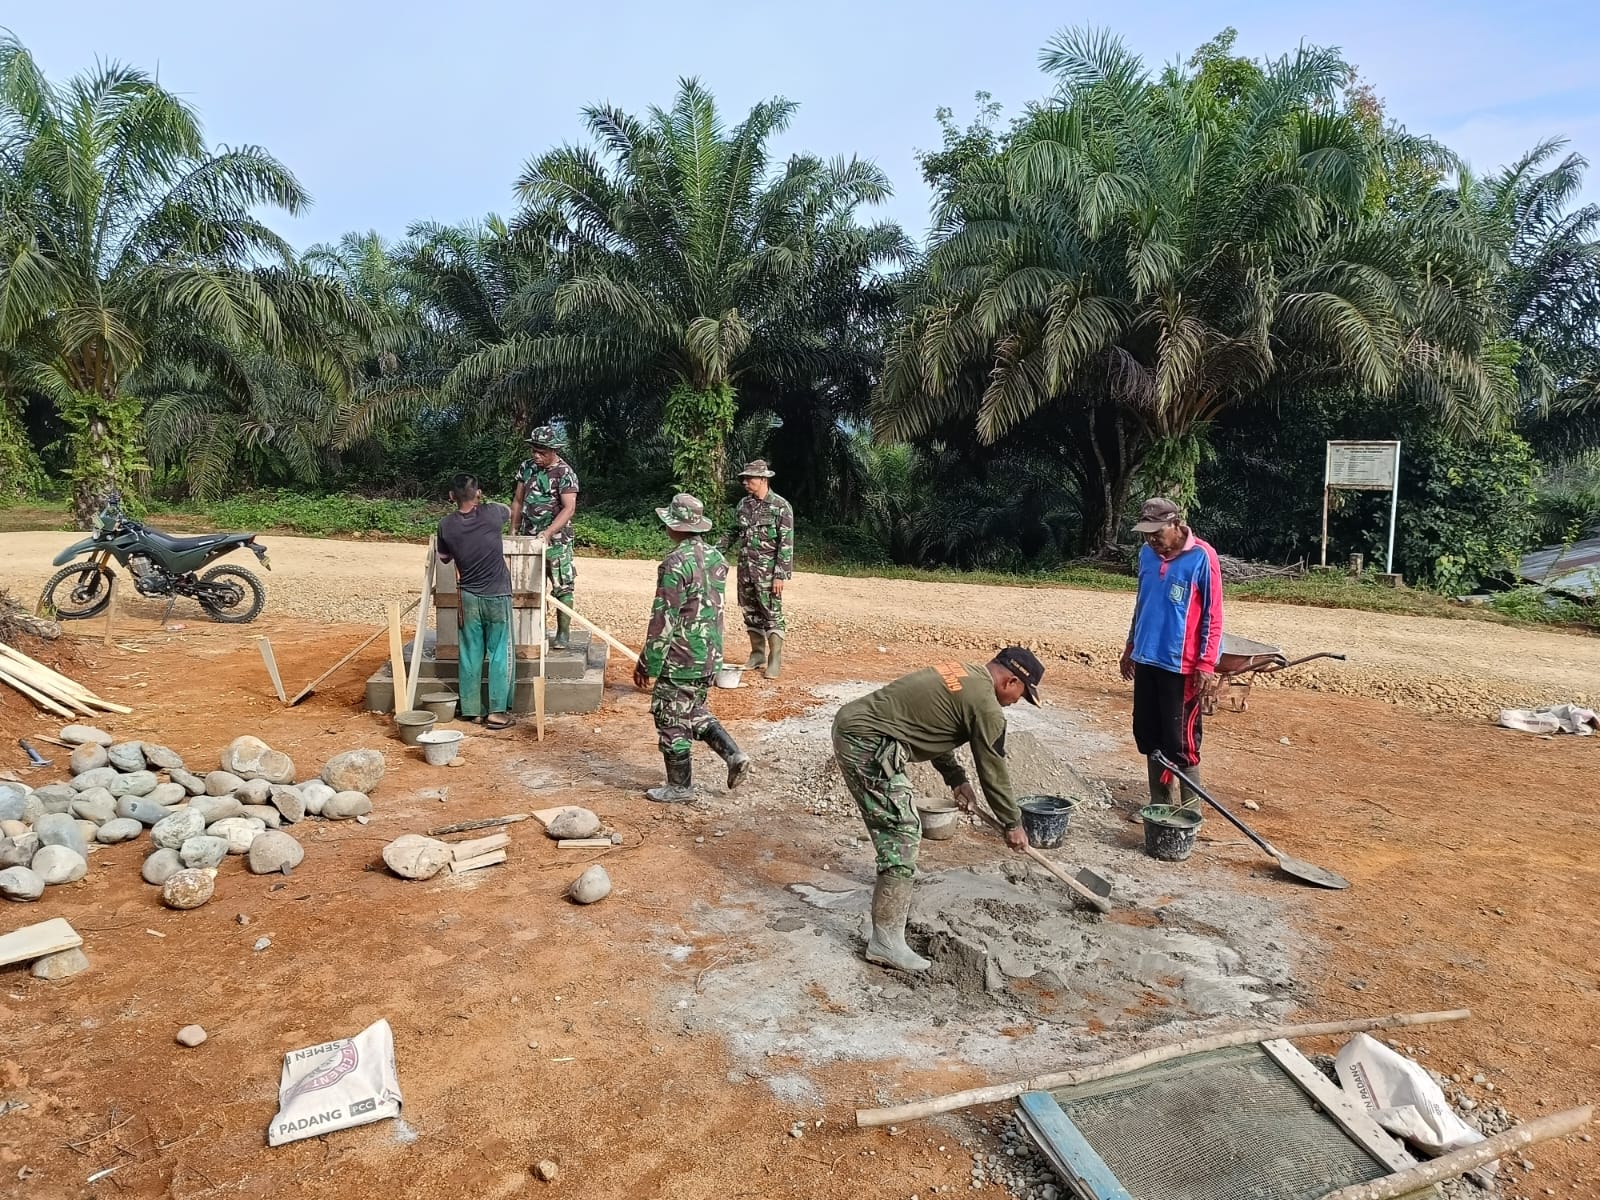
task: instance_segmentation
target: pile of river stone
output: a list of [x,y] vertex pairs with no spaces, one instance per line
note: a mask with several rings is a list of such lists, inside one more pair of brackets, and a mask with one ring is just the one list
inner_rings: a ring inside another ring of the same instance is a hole
[[253,874],[288,873],[304,859],[303,847],[284,828],[312,815],[334,820],[361,817],[372,810],[369,795],[384,775],[385,763],[379,750],[357,749],[334,756],[315,779],[296,784],[293,760],[255,736],[240,736],[220,753],[220,769],[201,776],[190,772],[177,752],[150,742],[116,742],[108,732],[90,726],[74,725],[61,730],[61,740],[71,744],[71,781],[36,788],[0,780],[0,896],[17,901],[38,900],[47,886],[74,882],[86,876],[88,855],[104,846],[138,840],[148,829],[153,847],[142,867],[143,880],[162,889],[163,904],[180,909],[198,907],[211,897],[217,871],[229,855],[241,856]]

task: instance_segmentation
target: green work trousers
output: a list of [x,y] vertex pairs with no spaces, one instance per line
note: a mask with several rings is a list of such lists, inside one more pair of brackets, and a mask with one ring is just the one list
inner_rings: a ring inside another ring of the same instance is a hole
[[512,596],[480,596],[463,590],[460,594],[461,616],[458,673],[460,715],[473,719],[484,713],[481,705],[485,662],[487,658],[488,713],[492,715],[509,712],[512,681]]

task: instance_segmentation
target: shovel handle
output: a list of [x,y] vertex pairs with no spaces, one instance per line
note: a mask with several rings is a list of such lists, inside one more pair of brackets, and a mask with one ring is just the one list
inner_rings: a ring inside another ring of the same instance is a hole
[[1150,757],[1160,766],[1174,775],[1215,809],[1236,828],[1260,848],[1277,860],[1282,857],[1273,846],[1206,792],[1197,782],[1190,778],[1160,750],[1156,750]]
[[[1087,888],[1077,880],[1068,875],[1053,862],[1030,845],[1024,848],[1023,852],[1071,890],[1079,897],[1103,914],[1111,911],[1110,903]],[[995,817],[980,808],[974,807],[973,811],[994,829],[1004,834],[1006,829]]]

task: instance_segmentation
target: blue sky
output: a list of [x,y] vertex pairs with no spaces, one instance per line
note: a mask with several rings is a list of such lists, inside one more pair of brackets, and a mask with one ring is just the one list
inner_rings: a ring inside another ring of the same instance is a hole
[[[58,78],[108,58],[148,68],[198,108],[213,143],[263,145],[290,166],[316,198],[308,214],[272,223],[300,246],[368,227],[395,238],[418,218],[452,222],[513,209],[512,182],[530,155],[581,135],[580,106],[605,101],[636,111],[670,101],[679,75],[699,75],[733,118],[759,98],[781,93],[802,105],[781,149],[861,154],[887,170],[898,192],[886,213],[920,235],[926,225],[928,199],[916,172],[915,150],[938,144],[934,108],[948,104],[964,120],[981,88],[1013,110],[1047,91],[1036,54],[1055,31],[1072,23],[1110,26],[1153,66],[1184,56],[1228,24],[1239,28],[1239,53],[1278,55],[1302,40],[1341,47],[1401,123],[1444,139],[1481,171],[1505,162],[1542,137],[1561,134],[1590,159],[1600,159],[1600,24],[1592,3],[1558,0],[1517,12],[1511,4],[1349,1],[1319,5],[1269,4],[1261,0],[1052,4],[1036,0],[992,0],[987,6],[950,0],[719,4],[693,0],[578,5],[461,0],[454,4],[385,0],[290,0],[248,5],[182,0],[82,0],[74,4],[33,4],[0,17]],[[1586,197],[1600,200],[1600,168],[1594,169]]]

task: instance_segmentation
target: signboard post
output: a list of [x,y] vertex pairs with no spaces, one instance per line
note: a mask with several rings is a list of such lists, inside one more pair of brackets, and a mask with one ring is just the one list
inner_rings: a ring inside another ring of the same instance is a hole
[[1397,441],[1328,441],[1326,447],[1324,500],[1322,519],[1321,565],[1327,565],[1328,523],[1331,494],[1334,489],[1391,491],[1391,500],[1386,573],[1392,574],[1398,495],[1398,478],[1401,443]]

